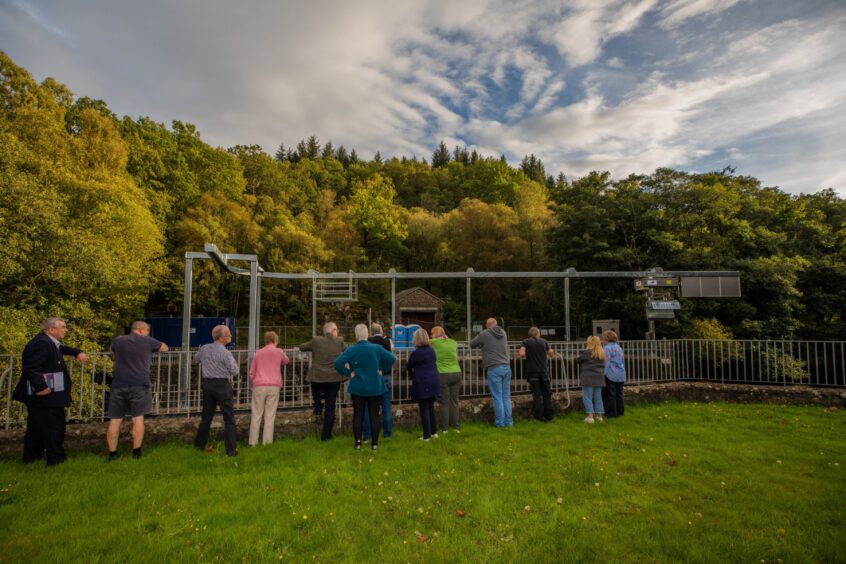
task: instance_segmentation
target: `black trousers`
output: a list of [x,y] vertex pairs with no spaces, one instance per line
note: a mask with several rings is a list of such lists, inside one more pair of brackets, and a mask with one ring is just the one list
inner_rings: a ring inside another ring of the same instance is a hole
[[234,399],[231,385],[228,379],[215,379],[203,378],[202,383],[202,416],[195,440],[195,446],[200,449],[204,449],[208,441],[211,422],[218,407],[219,407],[224,419],[224,432],[226,452],[231,455],[236,453],[236,428],[234,412]]
[[605,380],[606,385],[602,390],[603,403],[605,408],[605,413],[606,417],[616,417],[624,415],[624,395],[623,390],[624,386],[624,382],[613,382],[606,377]]
[[[324,413],[323,425],[321,435],[321,440],[327,440],[332,438],[332,431],[334,424],[337,399],[341,382],[332,382],[328,383],[311,383],[312,396],[314,400],[314,413],[319,414]],[[325,404],[320,399],[325,398]]]
[[554,417],[554,413],[552,404],[550,380],[547,374],[543,373],[530,373],[528,375],[528,380],[533,396],[533,415],[535,419],[543,421],[551,421]]
[[67,458],[63,445],[66,424],[64,407],[52,407],[28,406],[27,424],[24,441],[23,463],[30,463],[42,458],[46,449],[46,458],[48,466],[64,462]]
[[423,438],[428,439],[432,435],[437,433],[437,427],[434,408],[435,398],[428,398],[430,399],[419,400],[418,403],[422,426],[423,428]]
[[313,403],[313,413],[316,415],[321,415],[323,412],[323,405],[324,395],[321,388],[322,384],[313,382],[310,384]]
[[369,418],[371,426],[372,436],[372,445],[378,445],[378,440],[381,429],[381,396],[362,396],[352,395],[353,407],[354,411],[353,416],[353,430],[356,443],[360,443],[362,439],[363,431],[364,407],[368,405]]

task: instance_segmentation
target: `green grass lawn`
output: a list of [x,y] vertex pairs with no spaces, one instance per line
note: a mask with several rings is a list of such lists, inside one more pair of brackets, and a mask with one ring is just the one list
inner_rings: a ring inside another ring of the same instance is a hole
[[73,452],[68,463],[56,468],[22,465],[16,460],[0,459],[0,561],[165,562],[318,561],[659,561],[832,562],[846,559],[846,412],[820,408],[753,405],[669,403],[630,407],[625,418],[589,426],[574,412],[547,424],[523,421],[507,431],[476,423],[427,444],[417,440],[418,432],[400,430],[376,452],[353,450],[349,435],[322,444],[314,438],[277,440],[273,445],[251,449],[242,445],[240,457],[227,459],[220,444],[214,453],[199,453],[186,444],[150,445],[138,462],[126,454],[113,464],[88,452]]

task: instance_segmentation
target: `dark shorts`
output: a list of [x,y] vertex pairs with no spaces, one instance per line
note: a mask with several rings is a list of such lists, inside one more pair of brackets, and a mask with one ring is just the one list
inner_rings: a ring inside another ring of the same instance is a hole
[[134,417],[143,416],[152,412],[152,399],[150,387],[144,386],[130,386],[132,387],[113,388],[110,393],[108,415],[110,419],[122,419],[128,414]]

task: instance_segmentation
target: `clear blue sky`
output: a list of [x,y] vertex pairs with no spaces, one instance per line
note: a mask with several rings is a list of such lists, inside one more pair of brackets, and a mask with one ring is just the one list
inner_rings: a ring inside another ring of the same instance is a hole
[[118,115],[147,116],[166,123],[176,119],[196,124],[207,142],[221,146],[258,143],[272,153],[280,142],[290,145],[311,134],[358,150],[362,156],[428,156],[439,141],[476,148],[488,155],[505,154],[513,164],[530,152],[542,158],[549,172],[577,176],[592,170],[610,170],[615,177],[650,172],[661,165],[702,172],[730,166],[794,194],[831,187],[846,196],[846,4],[843,0],[639,0],[405,2],[293,1],[42,1],[0,0],[0,48],[41,80],[49,75],[69,85],[75,93],[105,100]]

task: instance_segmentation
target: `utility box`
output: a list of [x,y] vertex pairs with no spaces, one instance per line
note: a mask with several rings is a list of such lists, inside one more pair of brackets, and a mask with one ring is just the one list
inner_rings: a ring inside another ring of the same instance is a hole
[[611,330],[615,332],[619,338],[621,338],[620,331],[620,321],[616,319],[610,319],[608,320],[592,320],[593,329],[592,331],[592,335],[601,337],[603,332],[607,330]]

